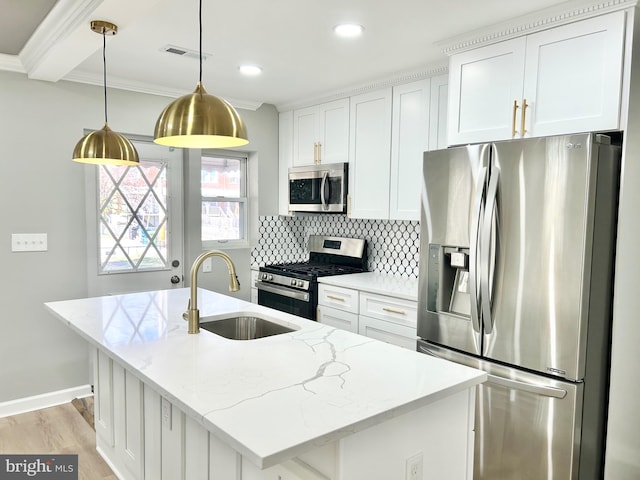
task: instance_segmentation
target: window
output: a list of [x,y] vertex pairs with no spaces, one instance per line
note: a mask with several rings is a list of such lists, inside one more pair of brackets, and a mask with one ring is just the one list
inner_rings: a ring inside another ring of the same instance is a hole
[[164,269],[169,268],[166,235],[168,225],[167,162],[141,159],[140,164],[133,167],[101,165],[98,170],[99,200],[99,230],[98,234],[100,256],[98,273],[102,274]]
[[202,155],[201,178],[202,216],[201,223],[203,248],[219,248],[223,242],[226,247],[239,246],[244,246],[248,245],[247,232],[247,156],[238,152],[225,152],[221,151],[211,152],[204,151]]

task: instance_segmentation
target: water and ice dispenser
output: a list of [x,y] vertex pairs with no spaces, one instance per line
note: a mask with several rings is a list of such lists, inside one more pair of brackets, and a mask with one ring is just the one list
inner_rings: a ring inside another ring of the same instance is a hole
[[470,316],[469,247],[455,247],[430,244],[429,249],[427,296],[427,311],[435,312],[448,313],[465,316]]

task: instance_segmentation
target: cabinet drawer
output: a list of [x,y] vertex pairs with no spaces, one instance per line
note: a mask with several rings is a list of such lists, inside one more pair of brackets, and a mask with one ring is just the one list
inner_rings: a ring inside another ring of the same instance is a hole
[[398,346],[412,350],[416,350],[416,346],[417,336],[415,327],[410,327],[387,321],[359,315],[359,328],[358,333],[365,336]]
[[354,333],[358,333],[358,317],[357,313],[348,312],[330,307],[319,305],[317,308],[317,322],[337,328],[353,332]]
[[415,329],[417,325],[417,302],[391,297],[367,293],[360,293],[360,300],[359,313],[366,316],[392,322],[401,325]]
[[349,312],[358,313],[358,305],[359,291],[340,287],[323,284],[319,284],[318,289],[318,304],[328,306]]

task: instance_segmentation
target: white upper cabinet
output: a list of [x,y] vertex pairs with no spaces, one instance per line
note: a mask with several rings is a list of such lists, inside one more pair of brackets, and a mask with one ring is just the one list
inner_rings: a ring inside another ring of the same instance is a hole
[[452,56],[450,60],[448,141],[450,145],[481,142],[485,141],[512,138],[516,120],[513,113],[515,102],[520,102],[524,75],[525,38],[518,38]]
[[391,87],[351,97],[350,108],[350,135],[351,141],[349,159],[349,188],[348,215],[353,218],[384,219],[389,219],[390,165],[392,106],[392,89]]
[[349,142],[349,98],[338,100],[296,110],[293,113],[293,156],[292,160],[293,166],[311,165],[322,163],[336,163],[348,161]]
[[620,101],[622,86],[625,16],[625,11],[618,11],[458,54],[452,56],[450,62],[448,143],[452,145],[478,142],[601,130],[618,129],[620,125]]
[[431,84],[429,126],[429,150],[443,149],[447,147],[447,125],[448,103],[448,74],[436,76],[430,79]]
[[389,218],[401,220],[419,220],[419,204],[423,153],[429,149],[429,121],[431,85],[429,79],[398,86],[393,88],[392,130],[391,154]]
[[531,137],[577,132],[619,129],[620,123],[620,106],[622,83],[624,40],[625,12],[620,11],[605,16],[593,18],[531,35],[527,37],[525,76],[523,95],[529,105],[525,117],[525,128],[530,130]]

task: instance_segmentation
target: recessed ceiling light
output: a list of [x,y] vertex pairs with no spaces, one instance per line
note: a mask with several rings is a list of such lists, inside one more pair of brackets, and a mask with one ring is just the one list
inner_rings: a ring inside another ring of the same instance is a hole
[[356,37],[362,34],[364,27],[358,24],[342,24],[336,25],[333,29],[336,35],[343,37]]
[[239,70],[243,75],[252,76],[260,75],[262,72],[262,68],[258,66],[254,65],[241,65],[240,67],[239,65]]

